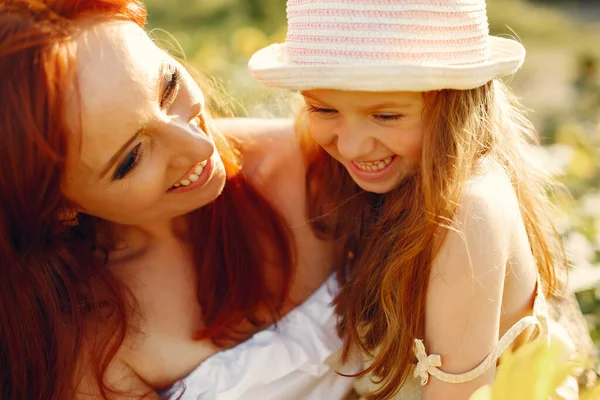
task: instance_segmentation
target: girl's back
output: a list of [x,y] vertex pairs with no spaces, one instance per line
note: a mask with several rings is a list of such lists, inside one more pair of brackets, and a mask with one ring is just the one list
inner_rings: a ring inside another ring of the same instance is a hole
[[[465,398],[476,388],[493,380],[496,363],[505,349],[516,346],[540,335],[545,336],[549,333],[546,302],[516,195],[507,173],[497,162],[484,161],[478,173],[465,183],[455,219],[448,230],[433,264],[427,292],[424,332],[421,337],[427,344],[427,352],[421,340],[417,340],[414,348],[415,362],[410,375],[393,399],[419,400],[425,391],[432,398]],[[364,395],[375,392],[380,388],[371,374],[360,378],[356,385],[357,392]],[[561,329],[551,322],[550,332],[565,337]]]

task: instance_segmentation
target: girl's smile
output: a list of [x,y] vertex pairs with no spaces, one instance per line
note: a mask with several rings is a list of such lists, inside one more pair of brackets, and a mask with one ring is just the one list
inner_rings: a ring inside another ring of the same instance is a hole
[[347,167],[351,172],[352,176],[363,180],[376,182],[387,178],[394,173],[394,168],[397,168],[398,164],[399,156],[395,155],[386,158],[367,162],[361,161],[351,161],[347,163]]

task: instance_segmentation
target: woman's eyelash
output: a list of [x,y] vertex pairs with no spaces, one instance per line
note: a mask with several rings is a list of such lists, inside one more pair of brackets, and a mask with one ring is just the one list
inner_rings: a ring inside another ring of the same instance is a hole
[[140,143],[132,149],[121,163],[116,170],[112,180],[119,180],[124,178],[128,173],[132,171],[139,162],[141,158],[141,143]]
[[165,85],[161,98],[160,103],[160,108],[167,108],[176,96],[179,87],[180,79],[180,73],[178,68],[174,66],[169,66],[170,75],[168,80]]

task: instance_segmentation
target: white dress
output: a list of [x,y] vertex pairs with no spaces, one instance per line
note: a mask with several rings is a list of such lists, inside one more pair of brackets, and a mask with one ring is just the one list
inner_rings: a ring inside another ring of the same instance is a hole
[[303,303],[291,311],[274,326],[257,333],[246,341],[234,347],[217,353],[204,361],[193,371],[170,389],[160,394],[162,399],[203,400],[231,400],[238,399],[251,400],[255,399],[290,400],[330,400],[343,399],[351,390],[354,379],[340,376],[335,372],[354,373],[360,371],[358,363],[343,365],[339,363],[338,356],[342,343],[336,332],[336,318],[331,302],[337,291],[337,285],[333,276]]

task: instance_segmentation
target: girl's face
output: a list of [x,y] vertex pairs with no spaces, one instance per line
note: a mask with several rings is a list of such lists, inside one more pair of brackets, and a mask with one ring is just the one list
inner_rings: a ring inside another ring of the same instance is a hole
[[352,92],[333,90],[311,90],[302,92],[306,105],[309,128],[315,141],[335,159],[345,167],[353,179],[363,190],[376,193],[386,193],[396,188],[408,177],[416,172],[420,161],[423,139],[423,121],[422,117],[424,106],[423,94],[416,92],[395,92],[385,93],[363,92]]
[[79,207],[79,211],[121,224],[134,225],[147,224],[179,216],[212,202],[219,194],[225,182],[225,169],[204,122],[205,100],[202,92],[182,66],[155,45],[141,28],[131,22],[111,22],[92,26],[78,39],[77,74],[66,116],[72,131],[80,134],[72,135],[63,189],[64,195]]

